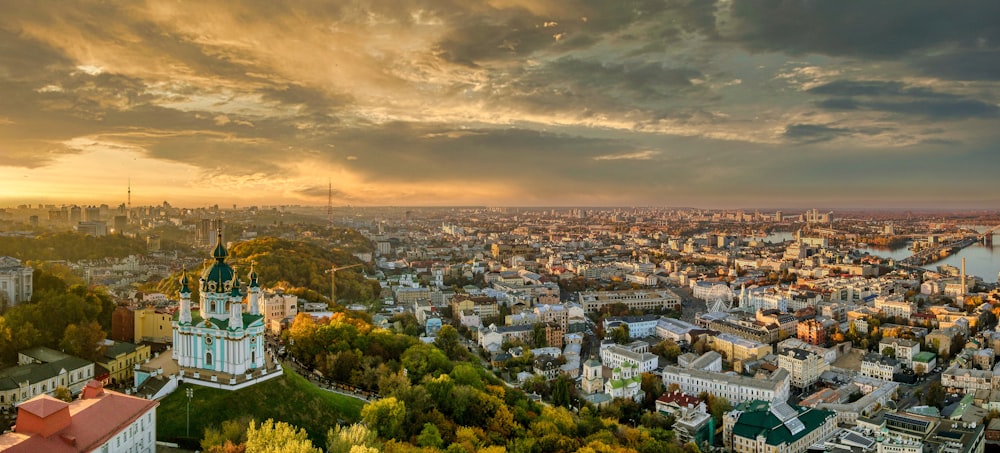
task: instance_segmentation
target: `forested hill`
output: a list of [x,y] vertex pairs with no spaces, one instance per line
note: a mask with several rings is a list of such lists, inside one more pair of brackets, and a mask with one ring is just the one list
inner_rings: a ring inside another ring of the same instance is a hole
[[34,238],[18,237],[0,237],[0,256],[10,256],[23,260],[60,260],[75,261],[87,259],[120,258],[135,254],[142,254],[146,252],[146,245],[143,240],[117,235],[95,237],[72,232],[60,232],[43,234]]
[[[253,262],[258,275],[260,285],[265,288],[282,287],[289,290],[306,289],[306,299],[313,301],[322,301],[319,297],[329,298],[331,279],[327,272],[333,265],[337,267],[363,263],[348,252],[338,249],[327,249],[311,242],[294,241],[271,237],[265,237],[237,243],[230,248],[229,263],[237,269],[240,279],[246,281]],[[364,270],[375,271],[369,264],[339,271],[336,275],[338,299],[346,299],[351,302],[373,301],[378,295],[378,283],[364,277]],[[178,289],[177,281],[180,275],[175,274],[162,281],[156,289],[167,294],[175,294]],[[188,269],[190,277],[196,281],[203,269]]]

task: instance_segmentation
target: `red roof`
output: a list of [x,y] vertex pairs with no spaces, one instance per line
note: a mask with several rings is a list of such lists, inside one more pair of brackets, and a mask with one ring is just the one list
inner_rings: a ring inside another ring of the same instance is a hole
[[70,405],[69,403],[44,394],[23,403],[18,406],[19,410],[24,410],[40,418],[44,418]]
[[[106,390],[99,392],[88,386],[89,394],[100,393],[95,396],[76,400],[71,403],[66,403],[58,400],[54,401],[62,404],[61,408],[52,402],[53,398],[43,395],[39,396],[19,405],[19,410],[30,411],[23,415],[39,417],[36,422],[24,427],[19,423],[14,432],[0,436],[0,450],[14,452],[67,452],[90,451],[98,448],[159,404],[157,402]],[[38,432],[46,430],[48,423],[57,422],[51,415],[68,406],[71,421],[68,425],[45,436]],[[148,428],[155,431],[155,425]]]
[[659,402],[667,404],[674,403],[682,407],[686,407],[690,408],[695,407],[702,401],[698,398],[678,391],[672,392],[667,392],[656,400]]

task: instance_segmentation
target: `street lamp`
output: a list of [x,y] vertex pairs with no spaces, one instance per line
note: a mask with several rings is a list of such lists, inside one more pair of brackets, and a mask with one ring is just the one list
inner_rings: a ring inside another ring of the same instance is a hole
[[186,433],[187,437],[190,437],[190,404],[193,397],[193,388],[186,388],[187,406],[187,424]]

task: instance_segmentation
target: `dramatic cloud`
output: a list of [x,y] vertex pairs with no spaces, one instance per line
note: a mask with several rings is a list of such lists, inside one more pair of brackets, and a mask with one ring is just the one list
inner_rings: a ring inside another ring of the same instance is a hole
[[[0,191],[3,200],[119,201],[128,177],[157,203],[168,197],[174,203],[325,203],[330,181],[338,204],[623,204],[732,206],[948,202],[935,187],[911,182],[933,180],[949,186],[953,199],[995,208],[1000,198],[955,168],[974,173],[999,166],[1000,66],[1000,2],[978,0],[956,5],[938,1],[674,0],[608,2],[602,0],[457,2],[450,0],[378,0],[348,3],[319,0],[179,3],[157,1],[44,3],[16,0],[5,3],[0,29],[0,179],[23,182]],[[827,199],[833,186],[841,200]]]

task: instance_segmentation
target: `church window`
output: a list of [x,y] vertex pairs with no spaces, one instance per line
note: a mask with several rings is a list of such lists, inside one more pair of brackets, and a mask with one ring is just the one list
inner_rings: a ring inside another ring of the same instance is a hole
[[205,362],[206,366],[212,366],[212,354],[211,352],[207,352]]

